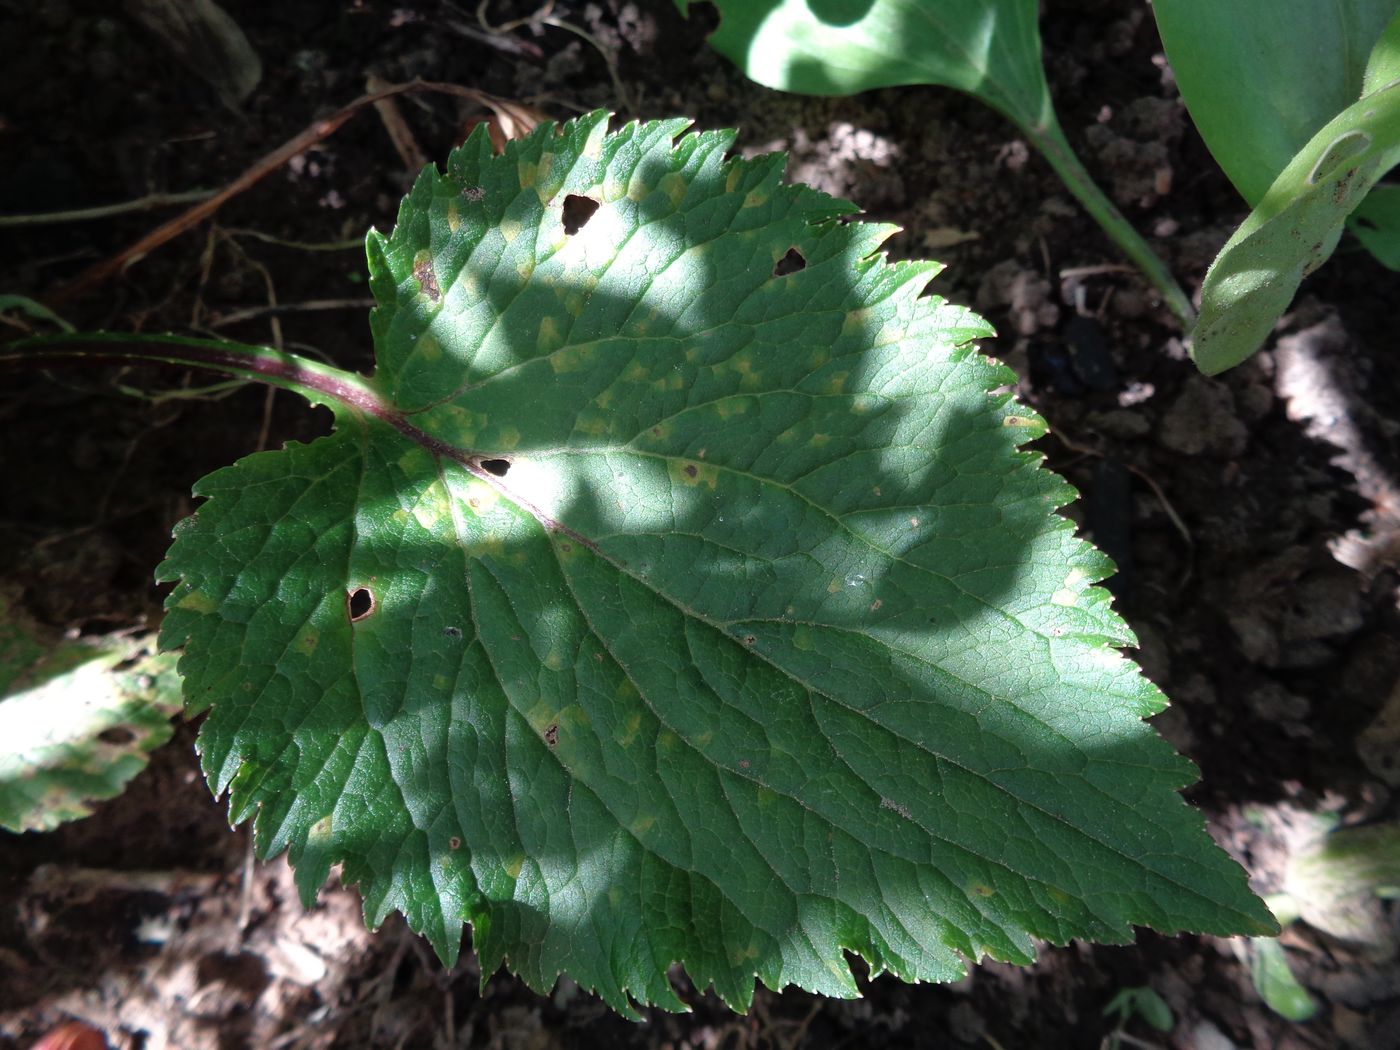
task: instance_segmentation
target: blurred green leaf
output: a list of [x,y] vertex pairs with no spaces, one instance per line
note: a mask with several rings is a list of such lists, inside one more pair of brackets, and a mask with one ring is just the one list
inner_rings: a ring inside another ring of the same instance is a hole
[[146,764],[149,753],[172,736],[170,717],[181,708],[174,656],[151,653],[148,640],[115,637],[67,642],[58,640],[31,620],[15,602],[13,593],[0,589],[0,826],[12,831],[50,830],[62,823],[91,815],[92,803],[115,797]]
[[1284,948],[1274,938],[1251,938],[1250,969],[1254,987],[1266,1005],[1276,1013],[1290,1021],[1303,1022],[1315,1016],[1318,1008],[1316,1002],[1297,980],[1290,969]]

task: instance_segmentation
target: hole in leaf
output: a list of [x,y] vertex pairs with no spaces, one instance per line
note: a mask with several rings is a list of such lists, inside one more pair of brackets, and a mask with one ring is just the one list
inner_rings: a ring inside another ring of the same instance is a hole
[[361,587],[349,592],[347,599],[347,605],[351,622],[358,622],[366,618],[373,613],[375,606],[374,597],[369,589]]
[[493,475],[499,477],[505,477],[510,469],[510,461],[502,458],[494,458],[480,461],[481,467]]
[[444,627],[443,633],[445,637],[456,639],[461,639],[463,636],[463,632],[459,627],[453,626]]
[[573,194],[569,194],[565,198],[562,208],[562,219],[566,235],[576,234],[591,218],[599,208],[599,202],[587,197]]
[[806,267],[806,259],[796,247],[791,247],[775,265],[773,271],[773,277],[782,277],[794,273],[799,272]]
[[128,728],[118,726],[107,729],[98,734],[99,739],[106,743],[114,745],[124,745],[133,742],[136,738],[136,734]]

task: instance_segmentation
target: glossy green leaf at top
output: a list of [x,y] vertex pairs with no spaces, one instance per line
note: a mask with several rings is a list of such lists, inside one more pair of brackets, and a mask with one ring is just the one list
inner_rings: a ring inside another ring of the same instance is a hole
[[1278,175],[1321,128],[1360,97],[1371,51],[1396,9],[1395,0],[1154,0],[1152,5],[1167,56],[1188,110],[1214,158],[1251,207],[1259,203]]
[[[928,84],[948,86],[974,95],[1023,126],[1049,128],[1055,121],[1042,64],[1036,0],[853,0],[717,0],[721,21],[709,42],[761,85],[813,95],[840,95],[899,85]],[[676,0],[684,13],[688,0]]]
[[[1292,300],[1303,278],[1325,262],[1335,247],[1347,219],[1379,179],[1400,162],[1400,81],[1394,81],[1357,101],[1326,125],[1288,165],[1256,208],[1226,244],[1208,271],[1202,289],[1199,321],[1191,334],[1193,358],[1204,373],[1214,374],[1236,365],[1259,349]],[[1387,36],[1400,36],[1399,16],[1387,30]]]
[[[970,312],[921,294],[936,265],[885,262],[878,247],[893,228],[843,220],[853,206],[780,180],[784,158],[728,159],[732,132],[683,135],[684,120],[628,126],[613,135],[599,113],[511,144],[497,157],[483,131],[415,183],[390,237],[369,237],[378,402],[341,405],[331,437],[252,456],[199,482],[203,506],[181,526],[160,576],[176,580],[162,641],[182,646],[188,705],[211,710],[200,736],[204,769],[266,856],[289,847],[303,894],[311,899],[335,862],[361,889],[371,924],[399,908],[450,962],[468,922],[485,975],[504,963],[540,989],[565,972],[629,1016],[639,1002],[681,1007],[666,974],[673,963],[741,1009],[755,984],[855,995],[844,950],[907,980],[950,980],[980,956],[1029,961],[1034,938],[1126,941],[1134,924],[1226,934],[1274,929],[1270,916],[1177,793],[1195,774],[1144,722],[1165,700],[1115,648],[1133,640],[1096,583],[1111,567],[1054,512],[1073,492],[1018,447],[1045,427],[996,389],[1013,377],[971,345],[990,329]],[[804,265],[780,277],[774,266],[795,251]]]

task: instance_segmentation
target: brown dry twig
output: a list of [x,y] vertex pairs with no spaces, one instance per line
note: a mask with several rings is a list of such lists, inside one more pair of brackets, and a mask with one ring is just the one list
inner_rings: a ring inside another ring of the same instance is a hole
[[446,94],[469,99],[493,111],[504,126],[517,123],[522,107],[484,92],[452,83],[415,80],[409,83],[389,85],[380,90],[362,95],[327,117],[321,118],[261,158],[220,191],[158,227],[121,251],[86,270],[71,282],[57,289],[44,300],[51,307],[72,301],[119,273],[129,265],[211,216],[229,200],[248,189],[303,151],[328,137],[363,109],[385,99],[406,93],[427,92]]

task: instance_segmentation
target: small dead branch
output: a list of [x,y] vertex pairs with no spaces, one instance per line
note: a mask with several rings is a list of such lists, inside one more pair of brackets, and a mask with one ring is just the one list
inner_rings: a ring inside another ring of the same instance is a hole
[[[407,179],[410,183],[429,162],[420,148],[413,133],[400,112],[396,100],[390,96],[375,101],[374,106],[396,151],[404,165]],[[372,96],[390,86],[389,82],[371,73],[366,82],[366,92]]]
[[46,298],[46,305],[53,306],[70,302],[121,272],[127,267],[215,213],[229,200],[250,188],[298,154],[328,137],[365,108],[381,100],[408,93],[431,92],[466,98],[492,110],[505,128],[518,125],[521,114],[527,108],[478,90],[451,83],[417,81],[387,86],[381,90],[363,95],[326,117],[318,120],[257,161],[223,189],[163,224],[123,250],[84,271],[70,283],[57,289]]

